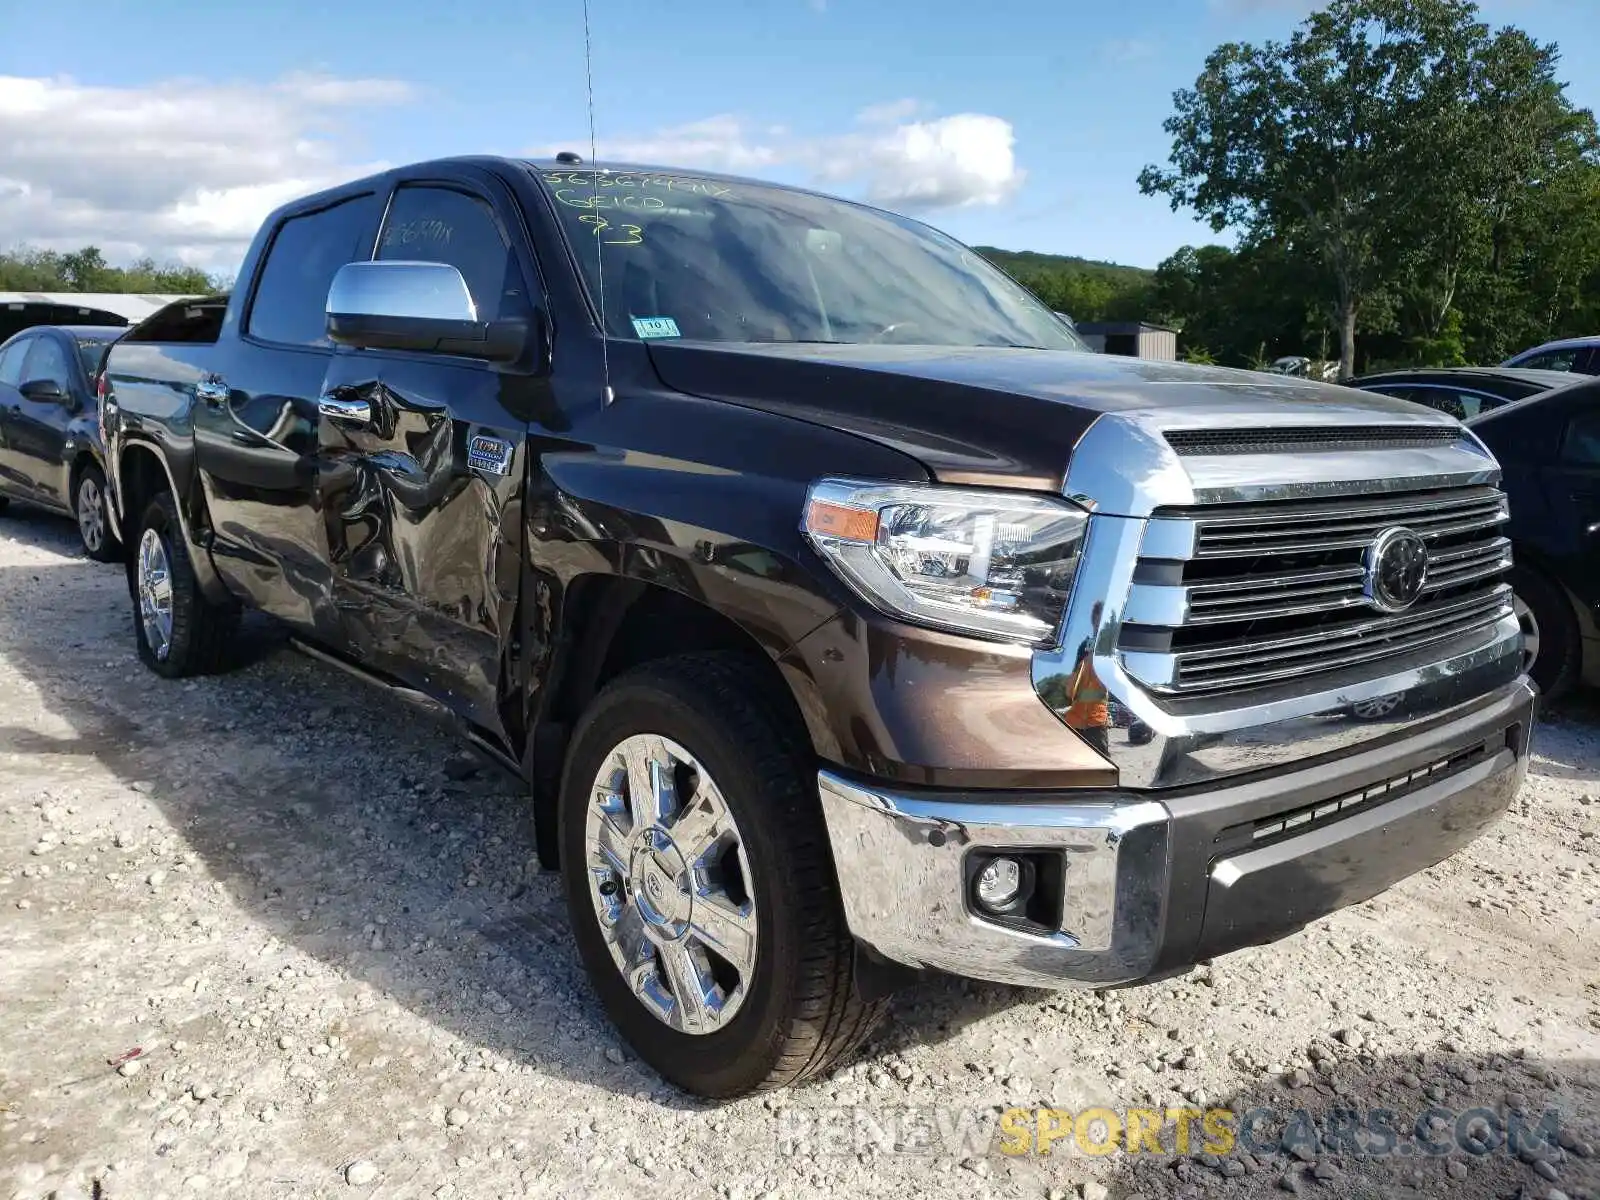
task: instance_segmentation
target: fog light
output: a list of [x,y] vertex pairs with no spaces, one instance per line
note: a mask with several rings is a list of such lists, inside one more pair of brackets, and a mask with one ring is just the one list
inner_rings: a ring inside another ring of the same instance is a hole
[[1015,859],[1001,856],[990,859],[980,870],[975,881],[975,895],[981,906],[992,912],[1001,912],[1015,901],[1022,887],[1023,872],[1021,864]]

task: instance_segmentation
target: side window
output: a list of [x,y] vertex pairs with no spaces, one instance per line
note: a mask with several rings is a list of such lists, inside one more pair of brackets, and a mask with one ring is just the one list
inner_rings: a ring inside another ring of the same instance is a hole
[[359,257],[375,203],[373,196],[358,196],[317,212],[290,218],[277,230],[260,269],[246,328],[251,336],[278,343],[313,346],[330,345],[326,336],[326,300],[332,280],[339,268]]
[[1449,393],[1455,402],[1450,411],[1460,419],[1466,420],[1498,407],[1503,403],[1498,398],[1481,393],[1466,391]]
[[1476,411],[1476,400],[1468,394],[1445,387],[1426,389],[1430,394],[1422,402],[1459,420],[1463,420]]
[[1569,419],[1562,445],[1561,459],[1566,463],[1583,466],[1600,467],[1600,409],[1575,412]]
[[526,316],[532,309],[516,258],[502,233],[489,204],[473,195],[440,186],[416,185],[397,188],[374,257],[378,260],[401,260],[445,263],[456,267],[463,276],[482,322]]
[[1558,371],[1573,371],[1580,356],[1585,353],[1582,348],[1572,347],[1545,352],[1520,361],[1517,366],[1524,368]]
[[71,386],[73,379],[71,363],[66,352],[54,337],[42,336],[34,339],[33,345],[24,365],[22,375],[23,381],[48,380],[55,382],[65,389]]
[[1386,384],[1367,389],[1389,396],[1434,408],[1439,408],[1440,393],[1434,388],[1423,386],[1399,384]]
[[30,337],[20,339],[8,345],[0,354],[0,384],[16,387],[22,382],[22,371],[25,358],[35,339]]

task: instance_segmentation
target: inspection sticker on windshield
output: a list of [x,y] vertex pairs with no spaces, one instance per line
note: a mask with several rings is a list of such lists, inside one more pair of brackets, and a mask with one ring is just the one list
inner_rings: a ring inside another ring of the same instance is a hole
[[513,455],[513,446],[510,441],[495,436],[480,434],[471,437],[468,444],[468,462],[469,468],[503,476],[509,474]]
[[669,317],[651,317],[647,318],[633,318],[632,323],[638,337],[642,339],[672,337],[681,337],[680,331],[674,319]]

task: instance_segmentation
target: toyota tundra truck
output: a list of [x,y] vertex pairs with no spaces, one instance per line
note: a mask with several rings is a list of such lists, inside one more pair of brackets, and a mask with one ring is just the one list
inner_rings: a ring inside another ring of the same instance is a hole
[[525,779],[540,862],[562,874],[574,939],[600,1002],[637,1054],[683,1090],[725,1098],[819,1074],[862,1043],[894,988],[931,970],[1027,986],[1111,986],[1169,976],[1222,953],[1278,938],[1446,858],[1506,810],[1524,775],[1536,693],[1524,676],[1497,462],[1467,429],[1442,413],[1317,381],[1091,353],[1057,315],[966,247],[913,220],[802,190],[689,171],[587,163],[567,153],[547,161],[457,158],[393,170],[285,205],[261,229],[230,295],[181,302],[128,333],[109,353],[100,400],[140,658],[167,678],[222,669],[241,608],[267,612],[314,654],[451,717],[480,750]]

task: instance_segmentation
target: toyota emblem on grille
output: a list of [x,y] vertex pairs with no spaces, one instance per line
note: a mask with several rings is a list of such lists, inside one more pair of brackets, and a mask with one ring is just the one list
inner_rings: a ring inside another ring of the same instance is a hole
[[1426,579],[1429,555],[1425,542],[1415,531],[1404,527],[1393,527],[1381,531],[1366,550],[1363,594],[1370,605],[1383,612],[1400,612],[1414,604],[1422,592]]

